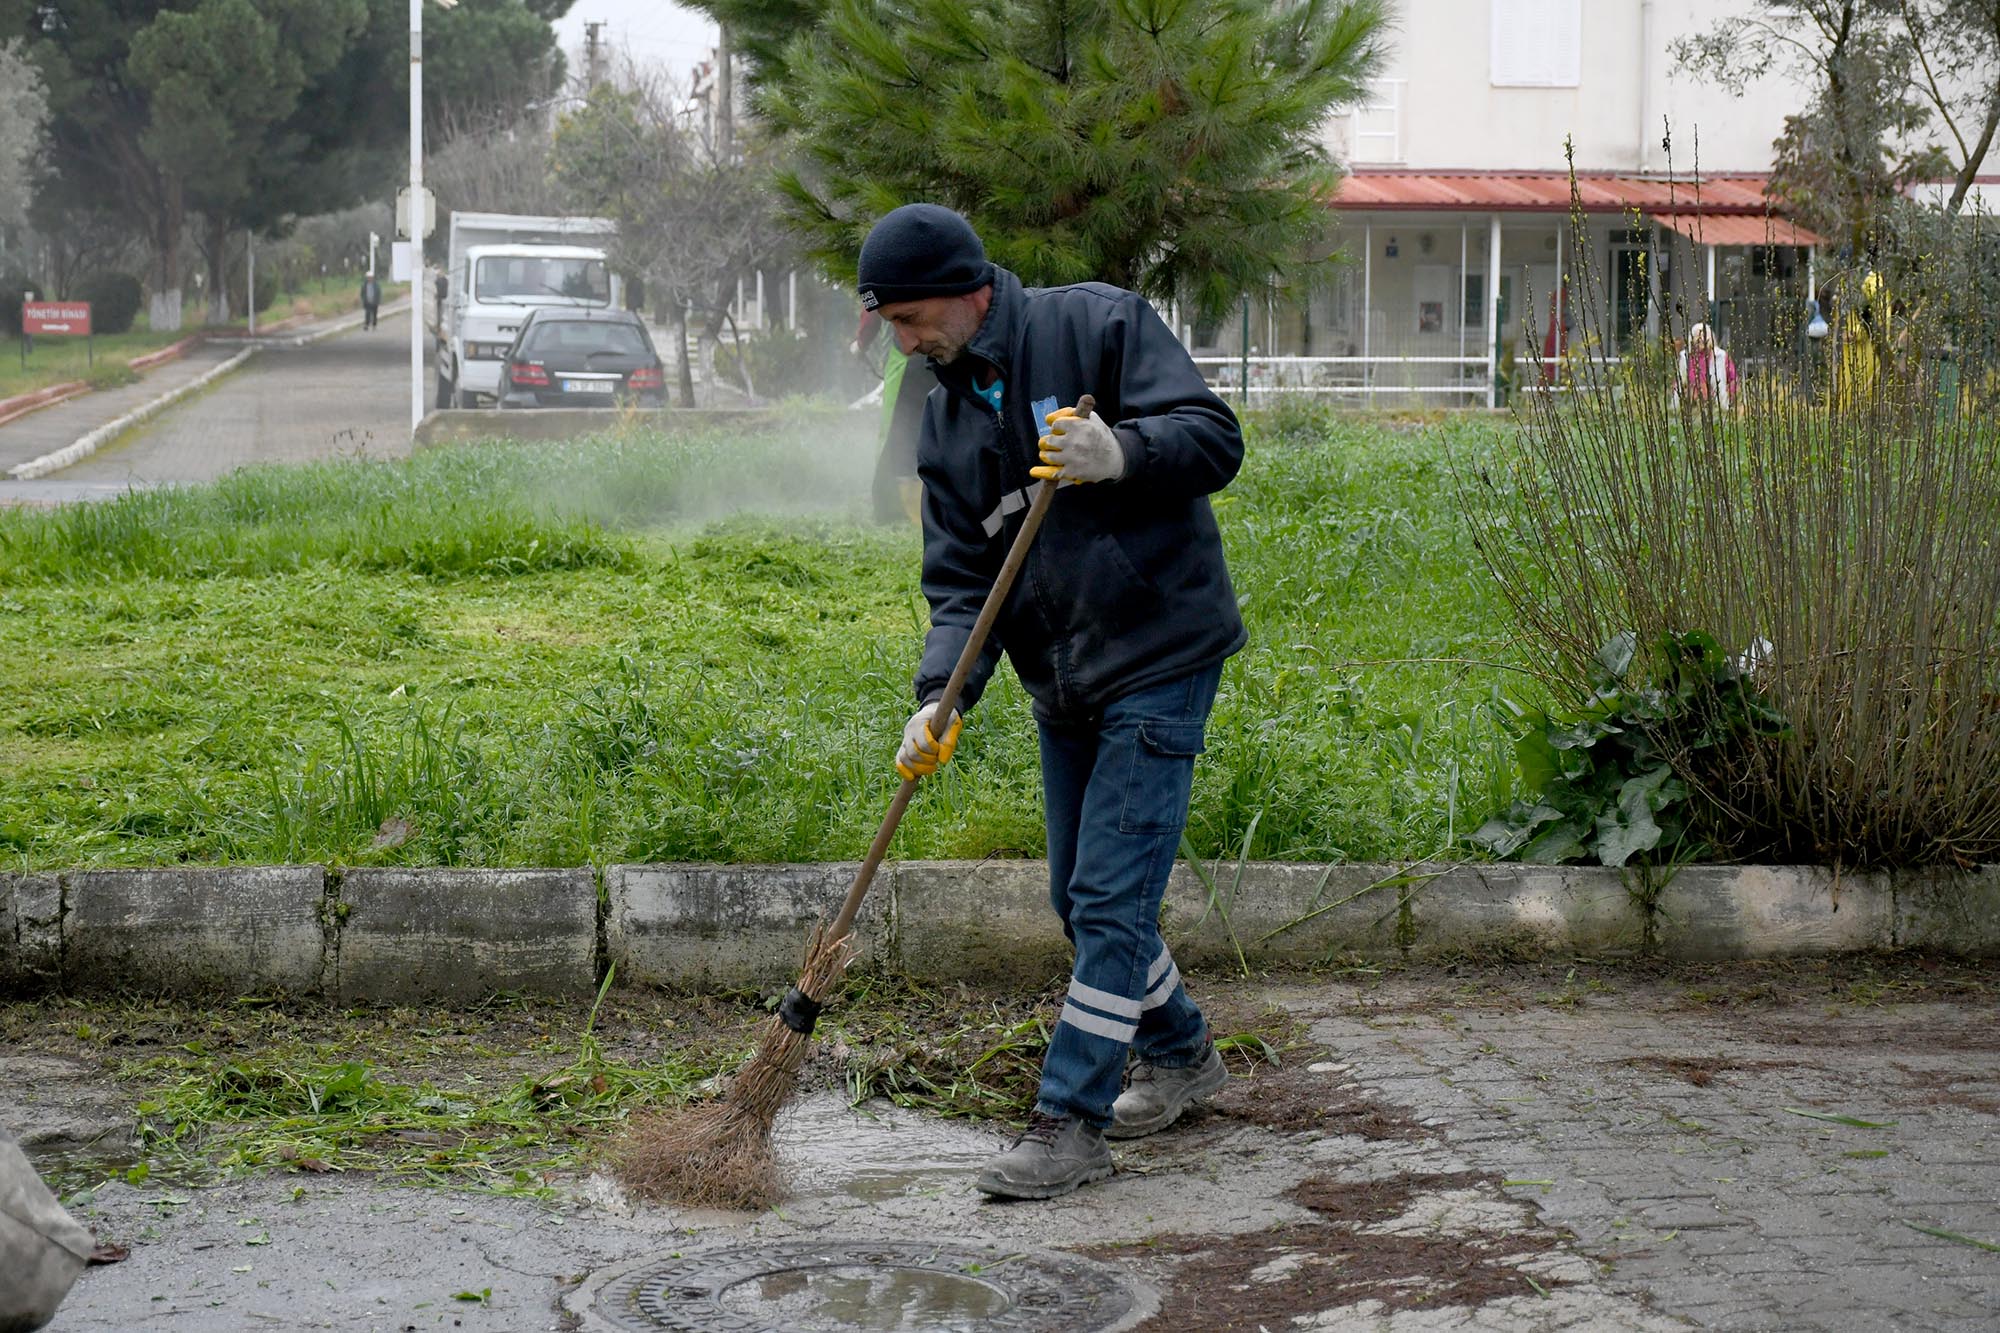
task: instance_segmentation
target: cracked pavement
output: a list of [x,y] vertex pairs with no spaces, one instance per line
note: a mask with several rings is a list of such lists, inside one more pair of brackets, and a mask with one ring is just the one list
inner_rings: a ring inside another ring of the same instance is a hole
[[[1149,1328],[1368,1330],[1942,1330],[1992,1329],[2000,1302],[2000,1110],[2000,1045],[1989,968],[1950,966],[1947,986],[1922,959],[1895,962],[1671,971],[1555,965],[1389,970],[1378,976],[1195,983],[1198,995],[1292,1014],[1316,1051],[1232,1084],[1212,1108],[1160,1137],[1120,1146],[1113,1180],[1048,1204],[984,1204],[969,1186],[974,1165],[1003,1141],[1000,1128],[801,1096],[779,1126],[793,1197],[754,1216],[633,1206],[603,1177],[568,1178],[555,1205],[373,1182],[362,1176],[256,1175],[205,1188],[107,1182],[74,1207],[101,1238],[131,1246],[129,1260],[85,1273],[53,1330],[305,1328],[405,1330],[607,1328],[588,1275],[633,1262],[757,1238],[953,1239],[1083,1252],[1143,1283],[1160,1312]],[[21,1131],[76,1109],[83,1122],[127,1115],[102,1079],[58,1077],[47,1055],[0,1055],[0,1122]]]

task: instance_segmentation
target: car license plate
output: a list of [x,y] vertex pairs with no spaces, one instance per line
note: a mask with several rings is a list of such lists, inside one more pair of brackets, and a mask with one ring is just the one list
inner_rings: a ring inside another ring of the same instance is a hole
[[601,394],[612,394],[616,388],[614,382],[605,380],[574,380],[566,379],[561,383],[564,393]]

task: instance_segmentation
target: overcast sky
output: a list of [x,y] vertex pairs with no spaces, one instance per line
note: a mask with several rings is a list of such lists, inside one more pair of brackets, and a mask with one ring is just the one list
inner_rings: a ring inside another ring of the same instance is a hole
[[716,26],[705,14],[664,0],[578,0],[554,26],[560,45],[569,56],[571,71],[581,71],[586,22],[603,22],[602,39],[613,49],[625,48],[638,64],[663,66],[677,82],[685,83],[691,68],[708,57],[716,41]]

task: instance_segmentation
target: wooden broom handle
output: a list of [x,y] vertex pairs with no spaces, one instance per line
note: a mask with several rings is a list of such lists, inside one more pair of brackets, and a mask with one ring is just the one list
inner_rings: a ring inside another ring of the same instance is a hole
[[[1011,545],[932,715],[948,722],[968,677],[981,653],[1058,487],[1057,482],[1043,480]],[[849,933],[866,894],[916,788],[918,779],[903,779],[851,887],[825,938],[838,941]],[[1076,414],[1087,418],[1094,410],[1094,396],[1084,393],[1077,402]]]

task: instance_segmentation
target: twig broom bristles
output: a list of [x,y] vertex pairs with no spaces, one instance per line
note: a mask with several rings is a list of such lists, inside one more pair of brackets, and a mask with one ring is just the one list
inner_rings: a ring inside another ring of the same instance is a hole
[[[819,1014],[832,985],[852,960],[851,930],[862,901],[916,788],[915,778],[902,781],[837,916],[813,933],[799,978],[765,1028],[758,1047],[720,1100],[694,1107],[636,1115],[611,1154],[616,1172],[636,1194],[648,1200],[671,1199],[690,1205],[741,1208],[762,1207],[780,1194],[771,1133],[778,1115],[792,1094]],[[948,720],[1058,487],[1046,481],[1040,485],[932,715]],[[1095,403],[1087,393],[1078,401],[1077,415],[1090,416]]]

